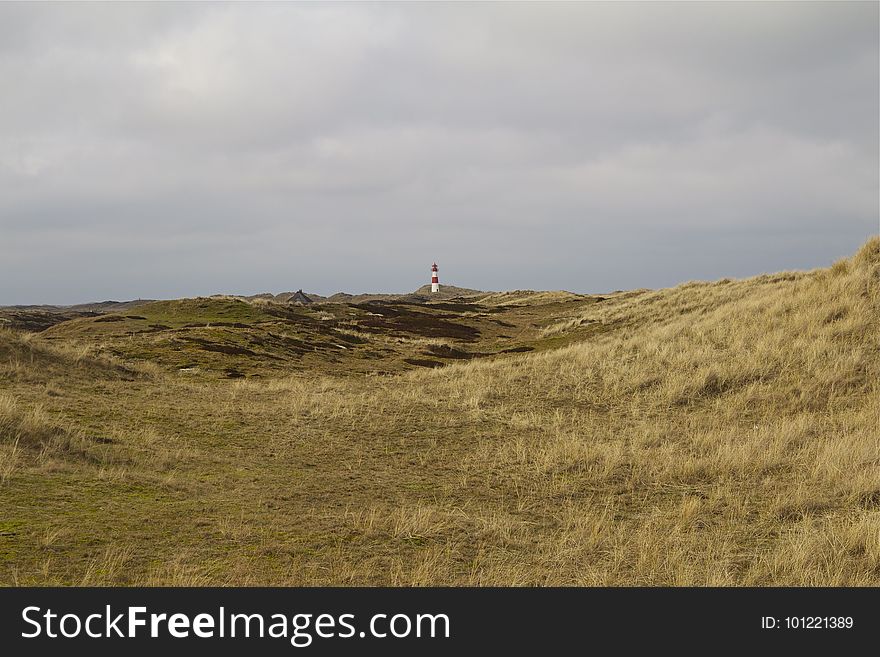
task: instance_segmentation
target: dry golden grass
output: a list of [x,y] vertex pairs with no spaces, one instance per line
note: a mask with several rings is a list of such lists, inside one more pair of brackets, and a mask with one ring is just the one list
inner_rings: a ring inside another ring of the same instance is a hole
[[[7,517],[0,521],[0,577],[11,583],[224,584],[575,585],[879,585],[880,569],[880,240],[872,239],[854,257],[822,270],[613,295],[600,303],[586,298],[575,315],[545,317],[544,350],[389,376],[333,376],[300,372],[292,377],[219,381],[159,373],[122,379],[100,353],[36,352],[47,363],[40,373],[27,363],[25,344],[12,348],[0,378],[8,390],[0,399],[0,499]],[[96,432],[113,442],[75,448]],[[52,457],[38,458],[45,445],[55,445]]]
[[479,296],[479,301],[484,304],[496,306],[504,306],[518,304],[540,305],[575,300],[582,298],[581,295],[563,291],[544,291],[517,290],[513,291],[497,292]]

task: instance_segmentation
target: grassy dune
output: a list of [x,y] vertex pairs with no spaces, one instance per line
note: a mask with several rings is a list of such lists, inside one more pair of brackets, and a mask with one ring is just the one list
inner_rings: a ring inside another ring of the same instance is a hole
[[158,584],[867,585],[880,585],[880,240],[872,239],[853,257],[826,269],[591,297],[513,292],[421,305],[324,304],[304,309],[230,300],[170,302],[139,306],[117,320],[75,317],[39,333],[0,331],[0,582],[8,584]]

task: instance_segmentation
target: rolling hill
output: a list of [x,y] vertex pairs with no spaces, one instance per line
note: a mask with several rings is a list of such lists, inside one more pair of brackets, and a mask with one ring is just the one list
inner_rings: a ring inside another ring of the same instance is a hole
[[880,570],[880,239],[874,238],[852,257],[823,269],[592,296],[528,291],[462,294],[437,301],[411,297],[323,300],[304,306],[228,297],[151,302],[108,312],[67,317],[42,330],[0,329],[0,582],[11,584],[758,585],[879,585]]

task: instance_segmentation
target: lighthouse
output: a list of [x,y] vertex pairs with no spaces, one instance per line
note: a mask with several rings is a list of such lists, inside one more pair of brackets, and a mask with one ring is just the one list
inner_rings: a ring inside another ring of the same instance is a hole
[[435,293],[439,292],[439,288],[438,267],[436,262],[432,264],[431,271],[431,292]]

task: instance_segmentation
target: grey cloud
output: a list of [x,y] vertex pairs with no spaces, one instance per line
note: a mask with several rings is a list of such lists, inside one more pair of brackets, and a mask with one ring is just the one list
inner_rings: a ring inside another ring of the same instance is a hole
[[0,4],[0,303],[74,302],[103,297],[165,296],[303,288],[320,292],[412,289],[425,280],[425,262],[440,261],[443,280],[481,288],[531,287],[597,291],[827,264],[851,252],[878,227],[878,5],[869,3],[299,4],[149,4]]

